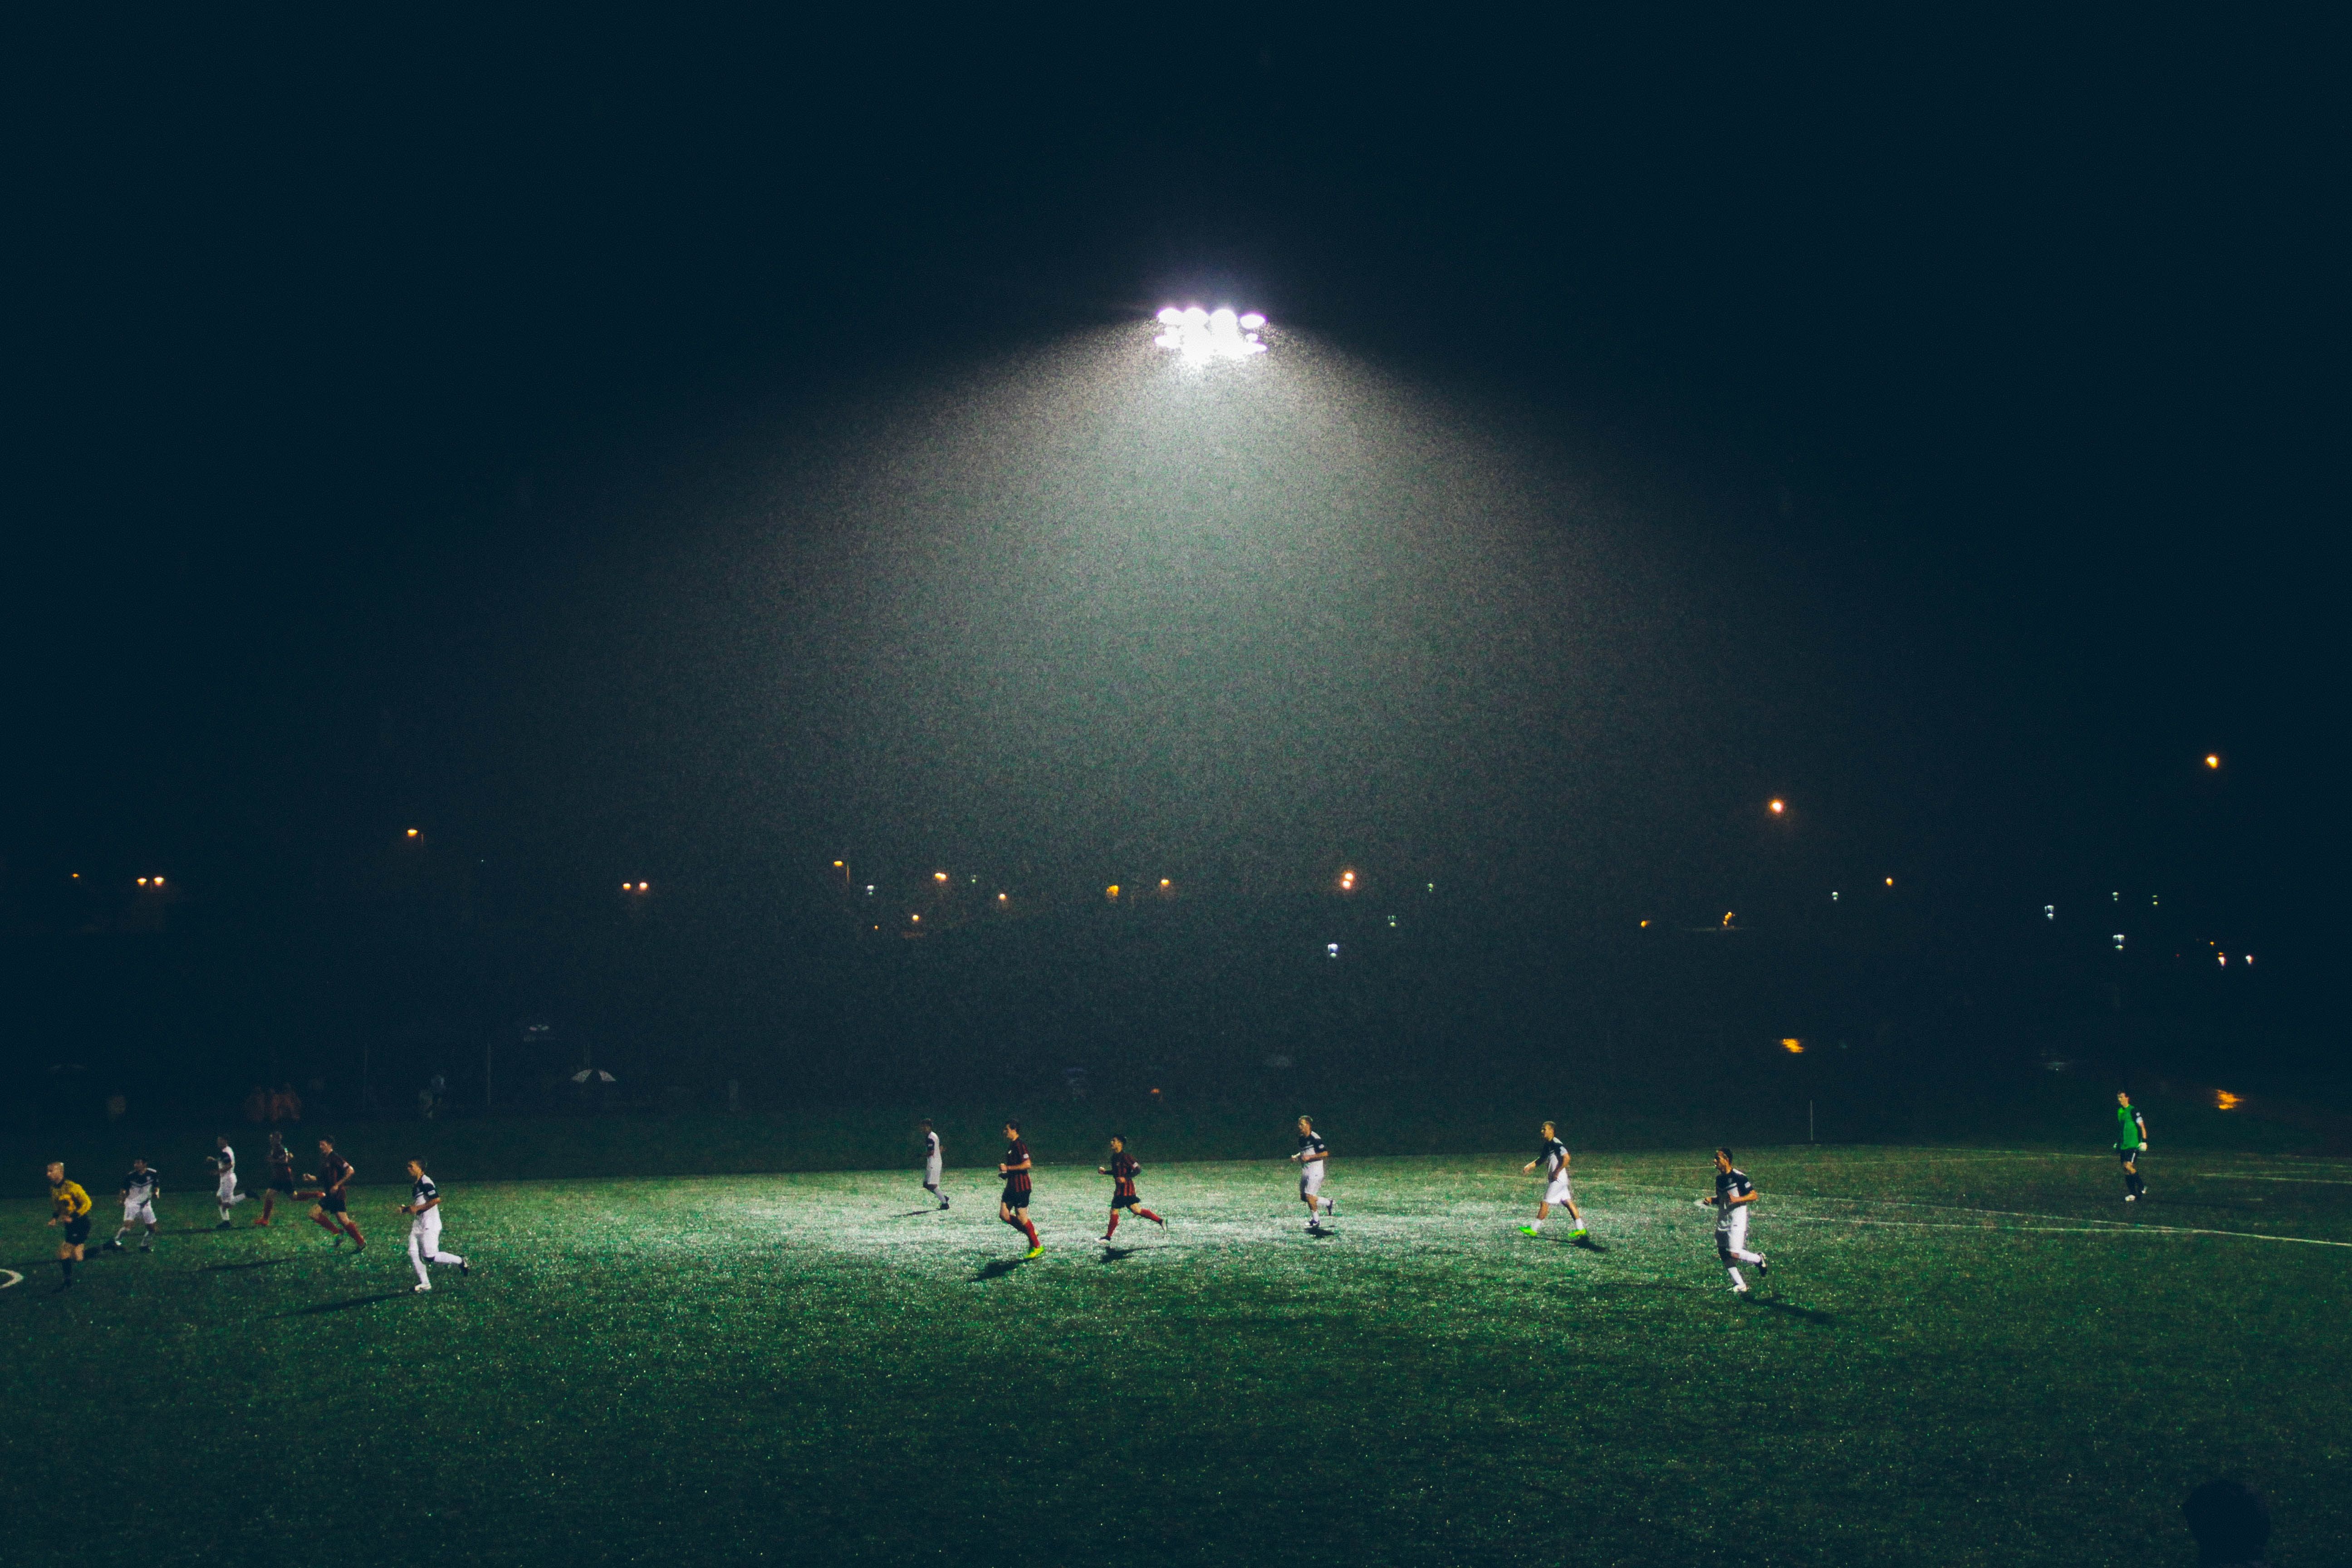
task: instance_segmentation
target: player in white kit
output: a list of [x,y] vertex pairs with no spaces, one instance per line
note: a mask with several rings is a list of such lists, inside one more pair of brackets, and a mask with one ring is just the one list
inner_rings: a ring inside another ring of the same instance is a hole
[[1548,1184],[1534,1223],[1519,1226],[1523,1234],[1538,1236],[1550,1209],[1557,1206],[1568,1211],[1575,1226],[1570,1233],[1570,1240],[1589,1240],[1589,1234],[1572,1194],[1570,1177],[1570,1156],[1565,1143],[1557,1137],[1555,1124],[1548,1121],[1541,1124],[1542,1142],[1537,1157],[1523,1166],[1523,1173],[1533,1173],[1540,1164],[1544,1169]]
[[216,1199],[219,1215],[216,1230],[231,1228],[231,1210],[236,1204],[247,1201],[248,1195],[238,1192],[235,1152],[225,1134],[216,1137],[216,1154],[208,1158],[217,1173]]
[[1769,1275],[1769,1267],[1762,1254],[1746,1249],[1746,1241],[1749,1210],[1758,1196],[1752,1180],[1735,1165],[1730,1149],[1719,1147],[1716,1152],[1716,1194],[1696,1200],[1699,1206],[1717,1209],[1716,1237],[1718,1254],[1735,1293],[1746,1294],[1749,1289],[1739,1270],[1739,1263],[1754,1264],[1760,1279]]
[[152,1201],[160,1194],[160,1173],[148,1166],[143,1158],[135,1158],[124,1179],[121,1194],[123,1205],[122,1224],[116,1237],[107,1244],[106,1250],[122,1251],[122,1240],[133,1228],[143,1225],[146,1233],[139,1247],[141,1251],[151,1251],[159,1227]]
[[942,1144],[929,1120],[926,1119],[919,1123],[923,1137],[925,1156],[923,1186],[928,1193],[936,1199],[938,1210],[944,1211],[950,1209],[950,1201],[941,1189],[943,1167]]
[[420,1294],[433,1289],[426,1265],[456,1265],[462,1275],[470,1272],[465,1258],[439,1250],[443,1222],[437,1188],[426,1173],[423,1162],[413,1159],[406,1165],[412,1180],[412,1202],[398,1206],[400,1212],[413,1216],[407,1248],[418,1281],[414,1289]]
[[1299,1142],[1298,1151],[1288,1158],[1300,1164],[1299,1194],[1308,1211],[1306,1227],[1308,1232],[1319,1234],[1321,1215],[1336,1215],[1336,1200],[1319,1196],[1328,1154],[1328,1146],[1316,1131],[1309,1117],[1301,1114],[1297,1122]]

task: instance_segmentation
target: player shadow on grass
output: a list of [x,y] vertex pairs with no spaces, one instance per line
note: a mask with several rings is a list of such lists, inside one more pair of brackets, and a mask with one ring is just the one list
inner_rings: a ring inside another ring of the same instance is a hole
[[1808,1308],[1780,1300],[1750,1295],[1746,1300],[1754,1306],[1798,1318],[1809,1322],[1826,1325],[1835,1322],[1834,1315],[1822,1310]]
[[1122,1260],[1134,1255],[1138,1248],[1105,1245],[1102,1249],[1101,1263],[1109,1264]]
[[286,1317],[317,1315],[342,1311],[389,1300],[404,1299],[413,1293],[406,1290],[379,1292],[337,1301],[324,1302],[292,1310],[278,1316]]
[[996,1259],[983,1266],[970,1282],[980,1283],[1003,1278],[1017,1270],[1026,1259],[1018,1258]]

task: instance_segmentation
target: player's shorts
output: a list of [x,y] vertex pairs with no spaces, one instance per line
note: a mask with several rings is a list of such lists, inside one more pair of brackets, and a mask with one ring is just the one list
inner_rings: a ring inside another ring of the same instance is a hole
[[1123,1195],[1114,1195],[1110,1201],[1110,1207],[1115,1210],[1124,1208],[1132,1209],[1139,1205],[1139,1197],[1136,1194],[1131,1194]]
[[347,1199],[342,1193],[331,1190],[322,1192],[320,1196],[316,1200],[317,1206],[327,1213],[339,1214],[347,1212]]
[[86,1214],[68,1218],[63,1224],[64,1238],[68,1245],[80,1246],[87,1242],[91,1227],[90,1216]]
[[216,1185],[216,1192],[221,1201],[226,1202],[234,1197],[237,1188],[237,1178],[233,1171],[219,1177]]
[[1570,1183],[1563,1176],[1552,1179],[1548,1185],[1542,1201],[1549,1205],[1566,1205],[1573,1202]]
[[427,1250],[436,1250],[443,1225],[439,1211],[437,1207],[412,1216],[411,1237],[419,1237]]
[[152,1226],[158,1224],[151,1198],[126,1203],[123,1207],[123,1224],[127,1226],[133,1225],[144,1225]]
[[1009,1181],[1003,1187],[1001,1196],[1001,1203],[1006,1207],[1017,1210],[1029,1207],[1033,1190],[1029,1187],[1017,1187]]
[[272,1176],[268,1184],[268,1191],[290,1196],[296,1190],[295,1182],[290,1174],[278,1174]]
[[2121,1163],[2127,1164],[2133,1163],[2138,1155],[2144,1152],[2142,1148],[2135,1147],[2133,1148],[2119,1148],[2117,1151]]
[[928,1188],[936,1189],[940,1184],[943,1173],[942,1162],[934,1160],[927,1163],[924,1171],[924,1185]]
[[1303,1165],[1299,1182],[1299,1191],[1303,1196],[1310,1197],[1317,1194],[1324,1180],[1325,1167],[1320,1161]]
[[1746,1205],[1727,1210],[1719,1220],[1716,1231],[1716,1238],[1719,1252],[1726,1253],[1745,1250],[1748,1216]]

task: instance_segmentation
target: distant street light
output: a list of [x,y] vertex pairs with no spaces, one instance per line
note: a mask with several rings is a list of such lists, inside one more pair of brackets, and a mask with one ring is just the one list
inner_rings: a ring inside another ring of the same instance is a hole
[[404,837],[413,840],[417,839],[420,836],[420,830],[415,827],[410,827],[405,830]]
[[2205,764],[2209,769],[2217,770],[2221,763],[2218,754],[2210,753],[2204,758]]
[[1339,889],[1344,892],[1353,892],[1356,880],[1356,873],[1350,868],[1342,871],[1339,879]]
[[1769,811],[1776,816],[1782,815],[1785,811],[1785,802],[1779,798],[1774,798],[1769,804]]

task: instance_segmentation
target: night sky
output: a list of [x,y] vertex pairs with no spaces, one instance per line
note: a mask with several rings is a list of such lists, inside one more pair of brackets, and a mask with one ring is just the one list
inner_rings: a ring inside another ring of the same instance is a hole
[[[2261,17],[2105,16],[1478,25],[1464,20],[899,21],[865,32],[648,22],[148,18],[15,39],[12,77],[9,809],[0,845],[17,910],[72,868],[110,879],[167,866],[201,897],[292,911],[332,868],[415,823],[516,883],[599,890],[631,874],[717,889],[810,872],[841,853],[900,882],[950,863],[1045,896],[1152,874],[1244,891],[1312,886],[1340,863],[1496,889],[1537,882],[1630,915],[1899,869],[1993,914],[2090,888],[2178,889],[2233,931],[2294,944],[2331,904],[2336,813],[2324,784],[2336,714],[2343,108],[2327,40]],[[1271,353],[1189,377],[1151,345],[1153,310],[1195,301],[1265,312]]]

